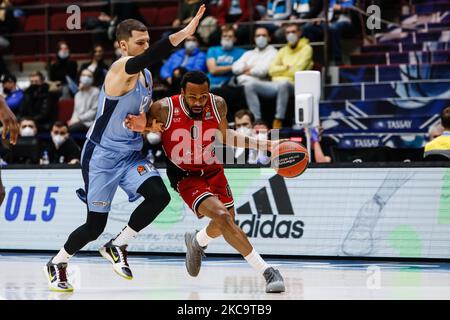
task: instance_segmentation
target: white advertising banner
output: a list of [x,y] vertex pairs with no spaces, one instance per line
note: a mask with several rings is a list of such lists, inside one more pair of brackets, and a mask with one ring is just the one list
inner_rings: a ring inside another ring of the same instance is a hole
[[[311,168],[298,178],[284,179],[274,173],[272,169],[225,169],[235,199],[236,221],[248,235],[252,243],[261,254],[288,255],[434,258],[450,258],[450,169],[444,168]],[[86,205],[78,199],[75,190],[83,186],[81,171],[77,169],[4,169],[1,174],[7,194],[0,211],[0,249],[59,250],[70,233],[86,221]],[[184,252],[184,232],[201,228],[208,222],[208,218],[198,219],[170,187],[164,170],[160,170],[172,197],[171,203],[150,226],[143,230],[129,246],[129,251],[146,252]],[[86,246],[85,250],[96,250],[119,232],[126,224],[131,213],[141,200],[130,204],[124,191],[118,189],[104,234],[96,241]],[[208,246],[207,253],[237,253],[221,238]]]

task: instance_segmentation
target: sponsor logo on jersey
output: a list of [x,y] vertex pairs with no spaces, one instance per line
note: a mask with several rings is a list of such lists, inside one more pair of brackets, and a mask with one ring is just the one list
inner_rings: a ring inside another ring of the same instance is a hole
[[96,206],[99,206],[104,207],[108,206],[109,202],[101,201],[93,201],[92,204]]
[[144,166],[141,165],[137,167],[137,172],[138,172],[140,176],[142,176],[148,172],[147,168]]

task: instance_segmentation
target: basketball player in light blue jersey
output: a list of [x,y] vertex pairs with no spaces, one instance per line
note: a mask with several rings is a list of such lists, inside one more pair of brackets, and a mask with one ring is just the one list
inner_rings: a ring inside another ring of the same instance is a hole
[[88,243],[97,239],[104,231],[114,195],[119,185],[128,195],[132,202],[142,196],[144,200],[132,213],[127,226],[113,239],[100,248],[101,255],[112,263],[114,271],[126,279],[132,279],[132,273],[127,261],[127,244],[136,236],[139,231],[148,226],[169,203],[170,196],[158,172],[141,152],[143,140],[141,135],[128,129],[123,123],[128,114],[136,115],[147,112],[152,100],[152,76],[146,68],[168,56],[173,48],[180,44],[186,38],[194,34],[205,9],[203,4],[194,18],[184,29],[161,40],[149,47],[149,35],[145,25],[134,19],[125,20],[117,26],[116,37],[124,56],[113,64],[107,74],[99,98],[96,119],[87,134],[87,140],[83,148],[81,164],[85,187],[84,194],[88,211],[86,223],[71,233],[63,248],[46,264],[51,290],[61,292],[74,291],[67,279],[67,264],[70,258]]

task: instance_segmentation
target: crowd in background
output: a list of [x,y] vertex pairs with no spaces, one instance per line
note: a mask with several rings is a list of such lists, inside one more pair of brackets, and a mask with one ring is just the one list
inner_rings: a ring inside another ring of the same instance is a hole
[[[342,64],[342,52],[340,42],[343,34],[353,27],[349,8],[355,5],[355,0],[329,0],[329,8],[324,8],[324,0],[252,0],[220,0],[208,2],[208,14],[203,19],[196,34],[186,39],[182,46],[174,50],[162,64],[159,70],[152,69],[153,75],[162,90],[158,94],[162,96],[179,94],[181,77],[188,71],[199,70],[206,72],[211,82],[211,92],[225,98],[229,107],[228,120],[235,125],[235,129],[251,135],[266,137],[271,129],[279,129],[292,125],[292,118],[295,72],[315,68],[315,58],[311,42],[324,40],[324,22],[319,20],[306,23],[296,23],[297,19],[323,18],[327,13],[329,21],[329,51],[333,64]],[[46,71],[36,71],[29,75],[29,86],[23,90],[17,86],[16,76],[8,71],[4,61],[0,60],[0,71],[3,93],[9,106],[20,120],[21,130],[19,142],[16,147],[2,147],[1,158],[8,163],[68,163],[76,163],[80,157],[81,143],[76,143],[69,136],[85,134],[95,120],[99,92],[110,64],[122,55],[116,44],[112,62],[104,58],[104,46],[97,44],[93,46],[90,61],[81,65],[71,58],[71,52],[68,42],[60,41],[56,54],[56,58]],[[103,31],[94,35],[100,44],[106,39],[114,43],[114,27],[121,21],[128,18],[141,19],[135,4],[124,2],[109,6],[96,18],[89,18],[84,25],[86,29]],[[179,5],[179,16],[172,22],[173,31],[189,23],[202,1],[198,0],[182,0]],[[315,129],[312,133],[311,143],[316,162],[332,162],[325,142],[321,149],[321,129]],[[56,121],[56,102],[63,99],[74,99],[74,112],[66,124]],[[9,8],[16,1],[0,0],[6,9],[0,9],[0,29],[6,33],[11,32],[15,11]],[[160,140],[157,135],[150,134],[145,137],[144,151],[153,159],[160,159],[162,152],[158,147]],[[245,156],[247,163],[267,163],[266,159],[255,151],[233,150],[236,159]],[[43,144],[38,138],[40,133],[50,133],[51,139]],[[32,154],[21,154],[22,142],[24,146],[31,146]],[[0,36],[0,47],[10,46],[8,38]],[[247,24],[251,20],[259,20],[256,25]],[[169,31],[162,36],[169,36]]]

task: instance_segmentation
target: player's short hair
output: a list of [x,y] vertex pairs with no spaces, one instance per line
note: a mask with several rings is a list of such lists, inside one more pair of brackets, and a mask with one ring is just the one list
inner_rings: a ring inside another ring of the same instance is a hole
[[254,123],[255,119],[254,115],[253,114],[250,110],[246,109],[242,109],[235,112],[234,116],[235,120],[236,118],[239,119],[243,118],[244,116],[248,116],[252,124]]
[[128,40],[132,35],[132,31],[139,31],[143,32],[148,31],[147,27],[141,22],[135,19],[127,19],[123,21],[117,26],[116,33],[116,41],[120,41],[123,40],[128,41]]
[[186,87],[187,83],[191,83],[200,85],[205,83],[205,81],[208,85],[208,89],[210,86],[210,81],[208,77],[204,72],[200,71],[190,71],[185,74],[182,79],[181,83],[181,87],[182,89],[186,89]]
[[441,113],[441,122],[442,126],[447,130],[450,130],[450,107],[447,107],[443,109]]

